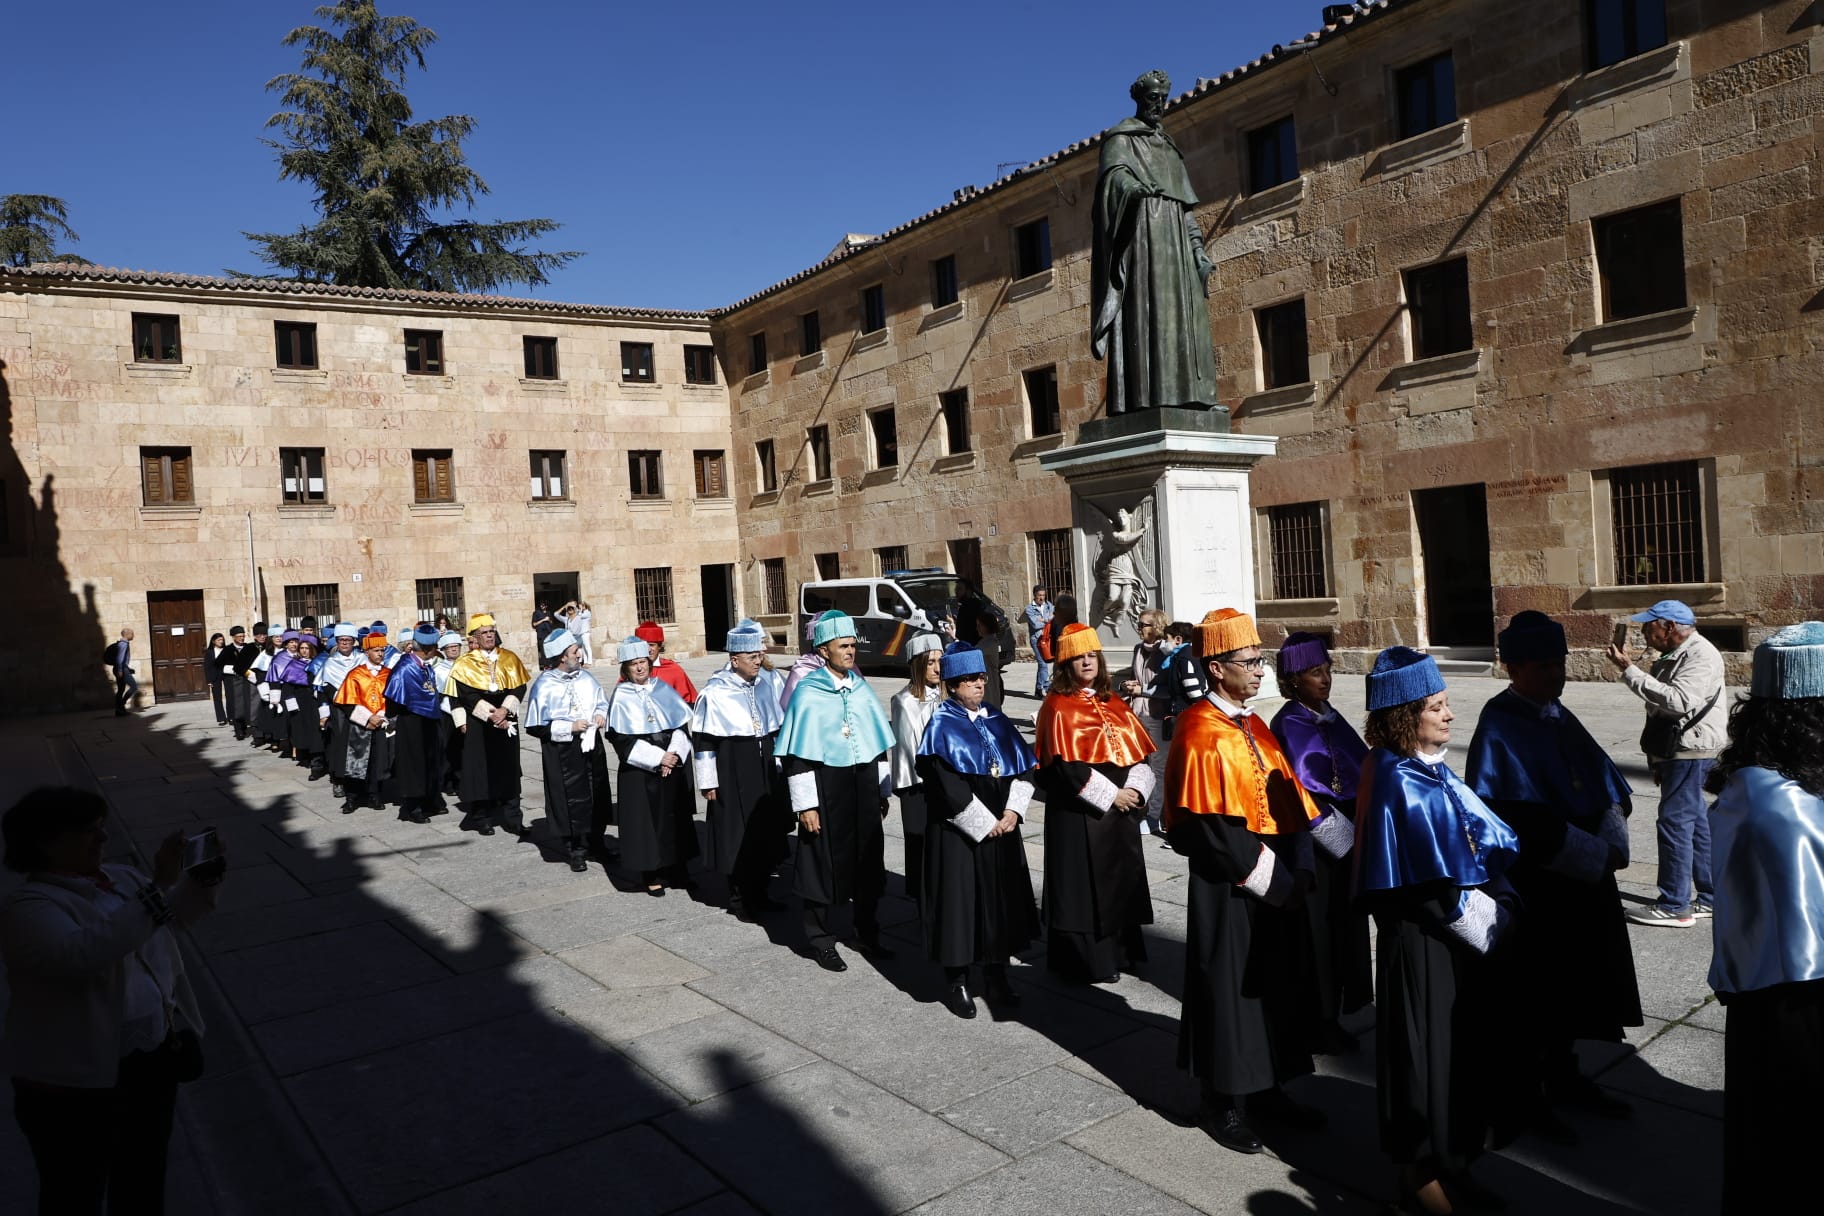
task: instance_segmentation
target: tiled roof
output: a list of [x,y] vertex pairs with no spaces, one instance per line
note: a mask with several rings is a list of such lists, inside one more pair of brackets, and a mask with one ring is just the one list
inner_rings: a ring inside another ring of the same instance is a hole
[[[880,245],[905,232],[952,213],[986,195],[999,191],[1037,171],[1043,170],[1100,144],[1102,136],[1099,132],[1026,165],[1012,173],[982,187],[969,186],[957,191],[952,201],[924,213],[865,242],[847,239],[818,263],[714,312],[719,318],[806,279],[836,263]],[[1266,53],[1215,78],[1199,79],[1194,87],[1172,99],[1167,108],[1169,112],[1239,83],[1242,79],[1330,41],[1354,27],[1394,9],[1406,7],[1421,0],[1374,0],[1358,4],[1350,14],[1286,45],[1276,45]]]
[[37,263],[24,268],[0,267],[0,289],[46,280],[73,283],[127,283],[195,289],[301,295],[307,297],[434,305],[447,308],[510,309],[571,316],[654,321],[709,321],[715,315],[706,311],[668,310],[567,303],[502,296],[346,286],[278,279],[215,277],[95,266],[73,263]]

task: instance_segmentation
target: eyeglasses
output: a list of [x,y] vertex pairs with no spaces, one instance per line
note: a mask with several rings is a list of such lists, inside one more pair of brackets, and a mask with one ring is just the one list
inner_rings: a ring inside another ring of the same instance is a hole
[[1222,663],[1238,666],[1253,672],[1264,671],[1266,664],[1265,658],[1260,656],[1245,660],[1221,660]]

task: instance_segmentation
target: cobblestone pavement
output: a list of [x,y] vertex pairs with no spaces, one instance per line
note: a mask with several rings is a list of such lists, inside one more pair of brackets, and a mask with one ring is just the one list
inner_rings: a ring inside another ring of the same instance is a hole
[[[1146,850],[1156,910],[1146,978],[1093,989],[1062,987],[1034,965],[1012,969],[1026,1000],[1017,1017],[960,1022],[941,1007],[939,971],[922,960],[911,906],[895,883],[883,909],[899,958],[830,975],[799,954],[796,911],[748,926],[719,910],[720,882],[650,900],[628,874],[575,873],[533,844],[457,832],[454,813],[419,827],[374,810],[340,816],[326,785],[219,729],[206,701],[116,719],[106,714],[0,721],[0,798],[52,779],[98,786],[112,801],[116,850],[146,849],[172,828],[218,827],[234,866],[217,915],[196,927],[185,948],[210,1024],[207,1075],[183,1091],[171,1178],[173,1213],[495,1213],[548,1210],[710,1214],[801,1213],[1372,1213],[1391,1197],[1392,1171],[1378,1153],[1373,1112],[1371,1010],[1353,1021],[1365,1043],[1291,1088],[1330,1114],[1328,1133],[1272,1136],[1265,1156],[1229,1154],[1189,1125],[1196,1091],[1173,1064],[1184,927],[1184,864],[1155,841]],[[1723,1014],[1704,985],[1710,935],[1704,930],[1632,929],[1647,1024],[1621,1045],[1585,1045],[1585,1066],[1637,1108],[1626,1123],[1567,1116],[1584,1138],[1579,1149],[1526,1140],[1477,1167],[1517,1213],[1714,1213],[1718,1196]],[[1638,790],[1624,897],[1646,900],[1653,890],[1655,794],[1635,746],[1641,709],[1618,684],[1571,684],[1564,699],[1620,760]],[[31,1171],[14,1125],[0,1126],[0,1195],[29,1195]],[[1497,680],[1452,677],[1460,754]],[[527,746],[526,817],[541,820],[537,753]],[[1361,722],[1361,680],[1340,678],[1337,705]],[[1042,808],[1035,806],[1027,847],[1038,885]],[[889,819],[889,869],[900,872],[897,815]],[[1032,688],[1030,664],[1009,668],[1009,689]],[[1006,709],[1027,718],[1038,703],[1014,695]],[[720,658],[685,661],[699,681]]]

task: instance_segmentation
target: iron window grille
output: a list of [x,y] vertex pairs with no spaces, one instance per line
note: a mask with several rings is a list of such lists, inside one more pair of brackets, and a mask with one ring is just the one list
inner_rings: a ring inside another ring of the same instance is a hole
[[640,620],[667,623],[675,621],[672,588],[672,568],[636,568],[634,572],[634,584],[637,616]]
[[1705,577],[1703,509],[1701,479],[1697,462],[1677,462],[1613,469],[1609,475],[1616,581],[1618,585],[1702,583]]
[[1329,594],[1322,504],[1317,502],[1268,507],[1273,593],[1274,599],[1305,599],[1326,598]]

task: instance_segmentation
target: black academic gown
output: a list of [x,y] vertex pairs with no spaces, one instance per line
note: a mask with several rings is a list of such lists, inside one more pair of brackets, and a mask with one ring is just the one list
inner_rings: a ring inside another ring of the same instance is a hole
[[885,887],[884,841],[880,768],[882,755],[851,766],[830,766],[795,756],[783,757],[785,778],[805,773],[815,774],[821,830],[814,835],[799,825],[795,844],[794,890],[808,904],[834,904],[850,900],[877,902]]
[[775,736],[721,736],[695,731],[692,744],[699,756],[712,753],[716,770],[716,799],[707,802],[706,862],[718,872],[748,890],[763,889],[772,870],[785,856],[785,833],[792,822],[772,749]]
[[260,648],[250,642],[239,646],[229,645],[222,657],[230,662],[223,670],[225,698],[230,722],[243,729],[251,722],[256,702],[253,687],[245,677],[245,673],[258,654]]
[[1243,1095],[1269,1089],[1312,1071],[1311,1042],[1312,985],[1310,927],[1302,908],[1273,907],[1239,885],[1258,865],[1261,845],[1274,849],[1279,867],[1295,866],[1293,837],[1254,834],[1240,817],[1209,814],[1184,815],[1169,832],[1171,846],[1189,859],[1186,956],[1178,1057],[1178,1064],[1220,1094]]
[[[294,747],[301,758],[307,761],[321,754],[323,749],[323,738],[318,712],[318,703],[309,684],[280,684],[281,705],[287,726],[287,742]],[[289,703],[296,701],[296,710],[289,709]]]
[[553,832],[563,839],[581,838],[589,842],[599,841],[607,824],[613,820],[613,800],[606,760],[610,745],[604,732],[590,752],[584,752],[580,733],[564,743],[552,740],[548,723],[527,727],[528,733],[540,740],[541,770],[545,791],[545,811]]
[[1139,813],[1106,812],[1079,797],[1093,771],[1120,788],[1131,770],[1114,764],[1092,764],[1054,759],[1041,772],[1047,792],[1044,832],[1044,915],[1049,969],[1065,978],[1088,981],[1116,975],[1124,961],[1140,961],[1146,957],[1140,926],[1153,923],[1154,916],[1145,869]]
[[1039,937],[1039,921],[1020,828],[977,842],[949,821],[977,799],[998,817],[1006,811],[1009,792],[1016,778],[1030,782],[1037,773],[994,776],[961,773],[935,755],[920,756],[917,767],[928,799],[922,915],[928,958],[947,968],[963,968],[975,963],[1003,963]]
[[391,776],[386,788],[386,797],[404,804],[428,804],[439,796],[442,779],[442,763],[437,720],[411,712],[406,706],[389,698],[386,704],[386,714],[395,727],[394,756]]
[[460,706],[467,715],[467,730],[462,734],[460,796],[469,809],[492,803],[517,803],[521,794],[521,770],[520,741],[517,734],[492,725],[478,714],[477,707],[483,700],[498,708],[509,696],[523,701],[527,686],[523,684],[491,692],[456,681],[451,686],[454,690],[453,703]]
[[1482,956],[1445,927],[1458,917],[1459,889],[1446,882],[1367,893],[1357,903],[1372,913],[1378,928],[1376,1075],[1381,1147],[1399,1165],[1435,1161],[1444,1172],[1461,1172],[1481,1151],[1498,1114],[1508,1108],[1508,1118],[1518,1118],[1518,1108],[1505,1100],[1510,1072],[1499,1061],[1519,1047],[1501,1033],[1499,987],[1502,950]]
[[632,764],[629,758],[636,743],[643,741],[662,751],[671,746],[673,731],[667,730],[642,736],[608,731],[608,739],[619,759],[616,816],[622,867],[644,873],[684,867],[699,851],[694,822],[694,794],[690,758],[683,758],[668,777]]

